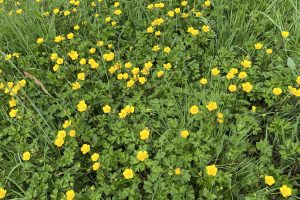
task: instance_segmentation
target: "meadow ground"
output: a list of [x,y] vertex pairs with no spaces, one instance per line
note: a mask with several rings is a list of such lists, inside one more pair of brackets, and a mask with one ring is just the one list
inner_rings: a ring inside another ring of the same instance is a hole
[[124,0],[120,1],[102,0],[0,0],[0,199],[68,199],[190,199],[227,200],[300,199],[300,144],[299,140],[300,104],[300,0],[203,0],[195,1],[163,0],[159,2],[148,0]]

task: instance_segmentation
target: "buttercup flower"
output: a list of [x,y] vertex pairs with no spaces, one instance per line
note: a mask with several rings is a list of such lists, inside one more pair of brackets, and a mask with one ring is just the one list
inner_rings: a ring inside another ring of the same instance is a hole
[[212,101],[210,101],[206,106],[209,111],[213,111],[213,110],[217,109],[217,103]]
[[22,158],[23,161],[29,161],[31,156],[31,155],[29,151],[27,151],[23,153]]
[[263,45],[264,44],[258,43],[255,44],[255,49],[258,50],[262,49]]
[[106,105],[102,108],[104,113],[110,113],[111,109],[112,108],[108,105]]
[[74,190],[68,190],[66,193],[66,200],[73,200],[75,196],[75,194]]
[[263,178],[265,179],[265,183],[270,186],[274,184],[275,182],[275,178],[274,180],[273,176],[269,176],[267,175]]
[[98,162],[97,162],[93,164],[92,167],[93,171],[97,171],[101,166],[102,165]]
[[86,144],[83,144],[81,148],[82,155],[83,154],[85,154],[89,152],[90,150],[90,145]]
[[36,42],[39,44],[43,43],[44,41],[44,39],[42,38],[38,38]]
[[0,199],[6,198],[5,197],[7,192],[4,188],[0,187]]
[[199,110],[198,106],[194,105],[190,107],[190,113],[193,114],[193,115],[198,113],[199,111]]
[[186,138],[188,137],[189,133],[190,132],[186,130],[182,130],[180,133],[181,137]]
[[100,155],[98,153],[94,153],[93,155],[92,153],[91,160],[95,162],[99,159]]
[[150,133],[149,129],[146,128],[140,132],[140,138],[141,140],[145,140],[149,138]]
[[77,109],[79,112],[83,112],[86,111],[87,107],[87,105],[84,100],[82,100],[78,103],[77,108]]
[[125,178],[126,179],[132,179],[134,175],[134,173],[132,169],[127,168],[127,169],[124,170],[123,175]]
[[176,168],[175,170],[175,174],[178,175],[182,174],[181,173],[181,169],[180,168]]
[[148,157],[148,152],[146,151],[138,151],[137,156],[136,156],[139,161],[145,161]]
[[280,186],[280,191],[283,197],[286,198],[292,195],[292,189],[285,185],[284,184],[281,188]]
[[199,82],[201,83],[199,84],[206,85],[208,82],[209,81],[205,78],[201,78]]
[[289,32],[287,31],[282,31],[281,34],[283,38],[285,38],[289,37]]
[[242,88],[245,92],[249,93],[253,88],[253,87],[250,82],[247,82],[242,84]]
[[252,63],[250,60],[245,59],[245,61],[244,59],[241,63],[242,66],[246,68],[250,68]]
[[275,94],[277,96],[281,94],[282,93],[282,89],[280,88],[274,88],[273,90],[273,94]]
[[208,175],[212,176],[216,176],[218,169],[215,165],[210,165],[206,167],[206,171]]

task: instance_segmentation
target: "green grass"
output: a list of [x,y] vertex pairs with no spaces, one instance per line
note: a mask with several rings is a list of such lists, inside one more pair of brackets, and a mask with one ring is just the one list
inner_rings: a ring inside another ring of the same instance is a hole
[[[28,83],[13,97],[17,100],[18,118],[10,118],[8,102],[12,97],[0,89],[0,187],[7,190],[6,199],[65,199],[65,192],[73,188],[78,199],[282,199],[279,189],[284,184],[292,188],[293,194],[289,199],[299,199],[300,171],[299,125],[300,113],[299,98],[289,92],[288,85],[299,89],[296,79],[300,74],[299,66],[300,60],[300,2],[296,0],[230,0],[213,1],[209,10],[202,7],[203,1],[188,1],[188,8],[181,7],[179,1],[166,0],[164,9],[147,10],[147,4],[158,2],[143,0],[120,1],[121,17],[113,15],[113,1],[104,0],[93,8],[90,0],[83,0],[75,12],[66,17],[52,14],[54,8],[58,7],[63,11],[75,8],[66,1],[43,1],[39,4],[31,0],[22,0],[18,7],[14,1],[5,0],[0,6],[0,83],[25,79]],[[129,61],[141,70],[146,62],[152,60],[153,64],[145,85],[137,84],[132,88],[126,88],[126,81],[116,79],[118,73],[111,74],[108,69],[117,62],[124,64]],[[53,144],[58,130],[63,130],[62,125],[66,119],[72,120],[72,129],[77,131],[75,139],[67,136],[63,147],[58,148]],[[191,13],[188,19],[166,17],[166,12],[179,6],[184,13],[193,8],[204,13],[199,19]],[[166,21],[159,29],[163,34],[159,37],[145,31],[154,19],[162,16]],[[229,81],[225,77],[228,71],[234,67],[247,72],[248,76],[244,81],[236,78]],[[78,60],[83,57],[93,57],[101,66],[94,71],[88,65],[80,66]],[[52,70],[54,63],[49,56],[55,52],[66,60],[57,73]],[[91,170],[92,162],[89,155],[99,151],[102,167],[96,172]],[[209,25],[211,30],[193,37],[185,31],[191,26],[200,30],[203,24]],[[79,90],[70,90],[80,71],[86,72],[86,79]],[[118,112],[127,105],[133,105],[136,111],[123,119],[118,118]],[[170,55],[153,53],[150,48],[159,43],[162,50],[165,45],[172,48]],[[54,36],[75,32],[75,39],[57,43],[53,42]],[[138,150],[147,150],[150,158],[145,162],[140,162],[135,158]],[[138,133],[146,127],[151,130],[150,140],[141,141]],[[214,163],[218,168],[217,176],[208,176],[205,167]],[[77,111],[76,106],[81,99],[88,103],[88,111],[81,113]],[[132,168],[135,174],[133,179],[125,180],[122,174],[125,168]],[[113,62],[105,62],[101,56],[108,51],[116,53]],[[248,81],[255,87],[249,94],[241,90],[241,84]],[[218,110],[209,113],[206,107],[208,101],[217,101]],[[79,59],[72,62],[66,54],[73,49],[79,52]],[[83,156],[79,149],[84,143],[91,144],[91,152]],[[272,175],[277,182],[269,187],[264,182],[264,175]],[[248,55],[253,67],[245,70],[240,64]],[[6,54],[20,52],[20,59],[4,60]],[[103,21],[109,16],[119,23],[116,28]],[[199,105],[200,113],[194,116],[188,110],[193,105]],[[233,83],[239,87],[238,93],[230,93],[226,88]],[[104,114],[101,107],[108,103],[112,108],[111,114]],[[28,162],[21,159],[24,151],[31,151],[31,158]],[[218,77],[211,76],[211,70],[216,66],[222,71]],[[279,86],[284,92],[276,97],[271,90]],[[180,138],[180,131],[187,129],[190,133],[187,139]],[[217,112],[224,113],[224,123],[217,123]],[[161,66],[168,62],[172,63],[171,71],[166,70]],[[260,41],[263,45],[263,50],[255,50],[254,45]],[[289,31],[290,35],[286,40],[281,36],[281,31]],[[97,48],[96,54],[90,56],[88,51],[92,46]],[[199,80],[204,77],[208,79],[208,85],[200,85]],[[158,70],[166,71],[162,78],[155,77]],[[106,42],[102,48],[95,45],[98,39]],[[179,166],[183,172],[176,176],[173,170]],[[38,37],[43,37],[46,41],[40,45],[36,43]],[[267,47],[273,50],[272,56],[265,53]],[[14,14],[18,8],[24,9],[21,15]],[[75,24],[81,25],[79,31],[72,30]],[[45,11],[51,12],[48,17],[42,16]],[[99,19],[94,18],[95,13],[99,13]],[[251,111],[252,106],[256,106],[256,112]],[[113,44],[113,48],[108,48],[106,44]],[[25,76],[27,71],[32,77]]]

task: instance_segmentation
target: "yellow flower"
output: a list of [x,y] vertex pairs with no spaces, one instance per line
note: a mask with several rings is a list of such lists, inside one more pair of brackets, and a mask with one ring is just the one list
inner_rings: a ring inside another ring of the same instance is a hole
[[258,43],[255,44],[255,49],[258,50],[262,49],[263,45],[264,44]]
[[97,171],[101,166],[102,165],[98,162],[97,162],[93,164],[92,167],[93,171]]
[[160,50],[160,47],[161,46],[157,45],[153,47],[152,50],[153,51],[155,52]]
[[247,83],[243,83],[242,86],[243,90],[247,92],[248,94],[253,88],[253,87],[250,82],[245,82]]
[[171,49],[170,47],[164,47],[164,50],[162,50],[166,53],[170,53]]
[[239,74],[239,78],[242,79],[246,78],[247,77],[247,73],[245,72],[240,72]]
[[193,115],[198,113],[199,111],[199,110],[198,106],[194,105],[190,107],[190,113],[193,114]]
[[60,36],[56,36],[54,39],[55,42],[58,43],[59,43],[65,40],[65,37],[61,35]]
[[195,16],[198,17],[202,16],[202,13],[200,12],[195,12]]
[[153,33],[154,32],[154,28],[151,26],[147,28],[147,33]]
[[23,10],[21,9],[17,9],[16,12],[16,14],[22,14]]
[[132,63],[131,62],[127,62],[126,64],[125,62],[125,68],[129,69],[130,68],[132,67]]
[[210,28],[209,26],[205,25],[203,26],[202,27],[202,31],[205,32],[209,32]]
[[136,82],[132,79],[128,81],[127,82],[127,86],[128,88],[132,87],[135,83]]
[[64,12],[64,16],[66,16],[70,15],[71,12],[67,10],[65,11]]
[[38,38],[36,42],[39,44],[43,43],[44,41],[44,39],[42,38]]
[[273,52],[273,50],[271,49],[267,49],[266,52],[268,54],[272,54]]
[[99,47],[102,47],[104,44],[104,42],[102,41],[98,41],[96,45]]
[[164,72],[164,71],[161,70],[157,72],[157,77],[159,78],[163,76]]
[[280,88],[274,88],[273,90],[273,94],[277,95],[277,96],[281,94],[282,93],[282,89]]
[[143,161],[148,158],[148,152],[146,151],[138,151],[137,156],[136,156],[139,161]]
[[75,30],[79,30],[80,28],[80,26],[78,25],[76,25],[72,28]]
[[175,174],[178,175],[182,174],[181,173],[181,169],[180,168],[176,168],[175,170]]
[[169,70],[170,70],[172,66],[171,63],[165,63],[167,64],[163,64],[163,68]]
[[250,68],[252,63],[252,62],[246,59],[242,61],[241,64],[242,66],[246,68]]
[[54,143],[57,147],[61,147],[64,143],[64,138],[62,138],[58,137],[58,139],[57,137]]
[[114,11],[114,12],[115,15],[119,15],[123,12],[119,9],[118,9]]
[[76,90],[81,88],[81,86],[79,82],[75,82],[73,83],[72,84],[72,90]]
[[77,74],[77,79],[79,80],[83,80],[81,81],[85,80],[85,74],[82,72]]
[[11,109],[10,113],[9,111],[9,115],[11,118],[15,118],[17,115],[18,109]]
[[75,137],[76,133],[76,131],[74,130],[70,130],[69,133],[70,138],[71,137]]
[[110,53],[107,53],[103,55],[103,59],[107,61],[112,61],[114,58],[115,54],[112,52],[108,52]]
[[228,90],[231,92],[235,92],[237,89],[236,85],[231,84],[230,86],[229,84]]
[[141,140],[145,140],[149,138],[150,132],[148,128],[146,128],[140,132],[140,138]]
[[211,4],[210,0],[206,0],[204,3],[204,6],[209,7]]
[[104,107],[102,108],[104,113],[110,113],[111,109],[112,108],[108,105],[104,105],[106,106],[102,106]]
[[31,156],[31,155],[29,151],[27,151],[23,153],[22,158],[23,161],[29,161]]
[[252,108],[251,109],[254,114],[256,111],[256,106],[252,106]]
[[209,82],[208,81],[206,78],[202,78],[199,80],[200,84],[205,85]]
[[180,13],[181,11],[181,9],[179,8],[175,8],[174,11],[176,14]]
[[187,6],[188,2],[186,1],[182,1],[181,4],[183,6]]
[[126,179],[132,179],[134,175],[134,173],[132,169],[127,168],[127,169],[124,170],[123,175],[125,178]]
[[57,137],[58,138],[62,138],[63,140],[66,136],[66,131],[64,130],[60,130],[59,132],[58,130]]
[[69,56],[72,60],[76,60],[77,59],[79,55],[78,55],[77,51],[72,50],[72,52],[71,50],[68,54]]
[[114,7],[117,7],[121,4],[119,2],[115,2],[114,5]]
[[211,71],[211,73],[213,76],[217,76],[220,72],[221,71],[217,68],[213,68]]
[[92,153],[91,160],[95,162],[99,159],[100,155],[98,153],[94,153],[93,155]]
[[94,54],[96,52],[96,48],[91,48],[89,51],[90,54]]
[[195,36],[199,34],[199,30],[195,29],[192,27],[188,27],[188,28],[187,32],[193,34],[191,35]]
[[228,73],[227,73],[226,77],[228,80],[232,80],[230,79],[234,78],[234,74],[230,72]]
[[56,53],[52,53],[50,57],[51,60],[54,60],[58,59],[58,54]]
[[141,84],[144,84],[145,83],[147,79],[144,77],[139,77],[138,80]]
[[53,66],[53,71],[55,72],[59,70],[60,69],[60,65],[56,64]]
[[235,75],[236,74],[238,73],[238,69],[236,68],[231,68],[229,72]]
[[73,122],[70,120],[65,120],[63,126],[64,129],[68,128],[71,124]]
[[131,70],[132,74],[137,75],[139,73],[139,69],[140,68],[136,67]]
[[186,130],[182,130],[180,133],[181,137],[186,138],[188,137],[189,133],[190,132]]
[[284,184],[281,188],[280,186],[280,191],[283,197],[286,197],[284,198],[291,196],[292,194],[292,189],[285,185]]
[[87,107],[87,105],[84,100],[82,100],[78,103],[77,108],[77,109],[79,112],[83,112],[86,111]]
[[82,155],[83,154],[85,154],[89,152],[90,150],[90,145],[86,144],[83,144],[81,148]]
[[73,200],[75,196],[75,194],[74,190],[68,190],[66,193],[66,200]]
[[217,103],[215,102],[210,101],[208,104],[207,106],[206,104],[206,106],[209,111],[213,111],[213,110],[217,109]]
[[55,8],[54,10],[53,8],[53,13],[56,14],[60,12],[61,11],[57,8]]
[[289,37],[289,32],[287,31],[282,31],[281,34],[283,38],[285,38]]
[[218,169],[215,165],[208,165],[210,166],[206,166],[206,171],[208,175],[212,176],[216,176]]
[[170,11],[166,14],[170,17],[174,17],[175,14],[174,11]]
[[263,178],[265,179],[265,183],[270,186],[274,184],[275,182],[275,178],[274,180],[273,176],[269,176],[267,175]]
[[5,197],[7,192],[4,188],[0,188],[0,199],[6,198]]
[[56,60],[56,64],[60,65],[64,63],[64,62],[63,58],[59,58]]
[[68,35],[67,33],[67,39],[71,40],[72,39],[74,38],[74,34],[73,33],[69,33]]
[[81,58],[83,59],[80,59],[79,63],[81,64],[79,65],[85,65],[87,62],[85,58]]
[[300,77],[299,75],[296,79],[297,84],[299,84],[300,86]]
[[12,107],[16,107],[17,103],[17,102],[13,97],[10,101],[9,99],[9,107],[14,108]]

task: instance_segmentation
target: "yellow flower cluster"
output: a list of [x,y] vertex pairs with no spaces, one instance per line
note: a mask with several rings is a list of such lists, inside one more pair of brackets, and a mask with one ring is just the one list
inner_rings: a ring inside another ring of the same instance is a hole
[[135,110],[133,106],[128,105],[126,106],[122,109],[121,110],[118,114],[120,118],[124,118],[130,114],[134,113]]

